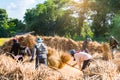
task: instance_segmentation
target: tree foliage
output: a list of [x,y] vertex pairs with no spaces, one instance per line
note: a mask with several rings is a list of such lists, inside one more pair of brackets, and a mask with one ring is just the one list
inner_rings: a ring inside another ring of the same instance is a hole
[[12,36],[16,33],[19,32],[23,32],[24,28],[25,28],[25,24],[21,21],[17,19],[8,18],[8,16],[6,10],[2,9],[0,9],[0,37],[8,37]]
[[115,36],[120,42],[120,14],[116,14],[114,18],[113,17],[113,22],[112,26],[110,30],[111,34],[111,35]]
[[36,31],[37,34],[46,35],[50,35],[54,34],[56,30],[55,31],[57,24],[55,23],[59,22],[56,20],[60,20],[59,17],[60,19],[63,14],[64,13],[61,8],[62,8],[62,5],[64,5],[66,0],[48,0],[43,4],[39,4],[35,7],[37,8],[30,9],[29,8],[25,14],[25,18],[24,16],[25,20],[26,24],[27,22],[27,28],[28,26],[29,30],[33,30]]
[[6,12],[6,10],[2,9],[0,9],[0,37],[6,37],[7,35],[7,29],[8,27],[7,22],[8,16]]
[[8,21],[9,29],[8,27],[9,36],[12,36],[18,33],[22,33],[26,30],[24,30],[25,28],[25,24],[20,20],[16,19],[11,19],[11,17]]
[[6,10],[2,9],[0,9],[0,37],[3,37],[12,36],[17,33],[25,31],[25,32],[30,31],[34,31],[37,33],[35,34],[44,35],[56,35],[69,37],[77,40],[81,39],[87,36],[89,36],[92,38],[101,41],[99,40],[104,40],[111,35],[113,35],[117,37],[119,39],[120,37],[118,33],[119,33],[119,24],[120,18],[119,20],[120,14],[119,16],[120,10],[120,0],[80,0],[76,2],[75,0],[47,0],[43,3],[40,3],[35,6],[35,7],[31,9],[27,9],[24,18],[24,23],[21,21],[17,19],[8,18],[8,16]]

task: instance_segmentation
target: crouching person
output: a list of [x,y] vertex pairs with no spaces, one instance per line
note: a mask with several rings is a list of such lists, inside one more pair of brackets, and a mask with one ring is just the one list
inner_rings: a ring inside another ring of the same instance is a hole
[[[74,49],[70,51],[70,53],[73,57],[74,59],[77,63],[77,65],[78,65],[80,70],[82,71],[87,67],[91,64],[90,63],[93,59],[91,55],[85,52],[76,52]],[[81,69],[81,64],[82,64],[82,68]],[[75,63],[74,66],[76,65]],[[82,63],[83,62],[83,65]]]
[[11,54],[10,54],[13,59],[17,60],[17,63],[19,61],[23,61],[23,55],[20,51],[20,50],[24,50],[25,48],[20,45],[17,39],[13,39],[13,43],[10,51]]
[[47,65],[47,55],[48,51],[47,48],[43,42],[42,44],[42,39],[41,38],[37,38],[36,41],[37,42],[34,46],[34,48],[31,59],[30,58],[30,62],[33,61],[34,55],[35,53],[36,57],[35,64],[35,68],[38,68],[40,62],[41,65],[41,63]]

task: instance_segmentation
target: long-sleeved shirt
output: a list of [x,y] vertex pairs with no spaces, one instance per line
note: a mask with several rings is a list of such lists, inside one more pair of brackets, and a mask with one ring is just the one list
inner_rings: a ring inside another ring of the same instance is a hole
[[20,46],[19,43],[14,43],[11,48],[10,53],[14,53],[12,54],[17,55],[19,51]]
[[13,53],[15,56],[18,55],[20,50],[24,49],[26,48],[22,48],[19,43],[15,42],[15,44],[14,42],[11,48],[10,53]]
[[[37,56],[35,57],[42,56],[42,58],[47,58],[47,55],[48,51],[46,46],[42,43],[37,43],[36,45],[35,43],[34,49],[32,54],[32,58],[33,60],[35,54]],[[41,50],[41,52],[40,52],[36,49],[40,48]]]

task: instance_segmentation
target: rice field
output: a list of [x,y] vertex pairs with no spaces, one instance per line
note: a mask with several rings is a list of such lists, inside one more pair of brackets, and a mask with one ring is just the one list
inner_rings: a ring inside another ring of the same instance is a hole
[[[36,71],[35,66],[35,59],[33,62],[29,62],[30,57],[26,56],[24,56],[24,58],[23,62],[17,62],[10,57],[9,55],[1,54],[0,57],[0,80],[120,80],[120,54],[119,50],[115,55],[115,58],[113,59],[111,58],[111,54],[109,46],[107,43],[102,43],[94,42],[91,44],[89,44],[89,50],[91,51],[90,53],[93,57],[96,60],[93,62],[91,62],[90,66],[83,72],[79,70],[77,65],[74,67],[70,66],[76,62],[72,60],[74,59],[70,56],[68,51],[73,48],[75,47],[76,50],[80,48],[83,41],[76,42],[76,41],[62,37],[50,37],[42,36],[42,38],[46,44],[48,48],[48,66],[42,65],[42,63]],[[28,46],[32,48],[34,41],[30,41],[35,39],[35,36],[30,35],[28,36],[20,36],[18,39],[21,45],[23,44]],[[11,40],[10,40],[6,42],[5,42],[1,49],[0,53],[3,53],[2,51],[5,53],[10,51]],[[51,43],[53,44],[50,44]]]

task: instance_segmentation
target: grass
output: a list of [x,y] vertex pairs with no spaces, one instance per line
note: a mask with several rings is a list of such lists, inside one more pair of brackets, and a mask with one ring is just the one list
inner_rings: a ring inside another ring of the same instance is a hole
[[0,45],[1,47],[4,43],[5,42],[11,38],[0,38]]

